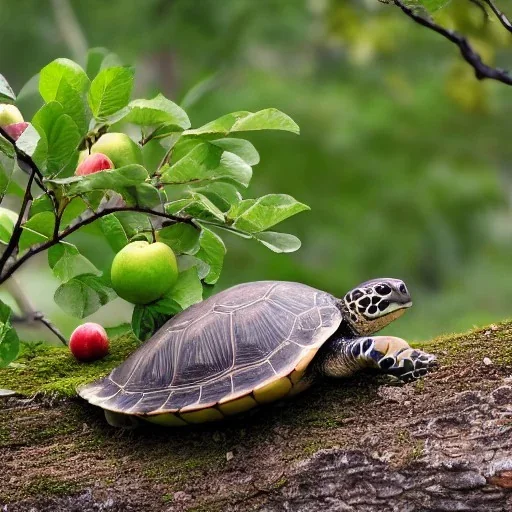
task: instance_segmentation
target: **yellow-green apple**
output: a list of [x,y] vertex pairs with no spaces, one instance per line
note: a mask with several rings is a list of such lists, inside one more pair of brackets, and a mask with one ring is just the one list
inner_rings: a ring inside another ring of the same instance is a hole
[[105,155],[101,153],[96,153],[86,156],[78,166],[74,174],[78,176],[83,176],[95,173],[104,170],[113,169],[114,165],[112,161]]
[[6,126],[17,123],[20,123],[24,121],[24,119],[21,113],[17,107],[13,105],[9,104],[0,104],[0,125],[3,129]]
[[129,136],[123,133],[106,133],[100,137],[98,141],[91,147],[91,154],[97,153],[101,153],[108,156],[116,168],[132,164],[142,164],[143,162],[141,149]]
[[69,343],[69,349],[76,359],[80,361],[94,361],[102,358],[108,353],[109,345],[108,335],[103,327],[97,323],[87,322],[77,327],[71,335]]
[[127,245],[117,253],[113,261],[111,271],[111,280],[112,286],[118,295],[129,302],[136,304],[147,304],[160,298],[170,290],[176,282],[178,277],[178,270],[176,258],[172,249],[163,243],[157,242],[150,244],[145,241],[136,241]]

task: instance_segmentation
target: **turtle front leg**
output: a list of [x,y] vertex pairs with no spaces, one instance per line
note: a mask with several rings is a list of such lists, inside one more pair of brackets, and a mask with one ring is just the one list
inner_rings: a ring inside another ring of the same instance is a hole
[[392,376],[403,382],[410,382],[420,378],[425,375],[437,365],[435,356],[420,350],[411,348],[405,340],[396,337],[386,336],[374,336],[347,340],[337,340],[330,355],[325,359],[322,369],[325,374],[335,377],[344,377],[349,376],[361,369],[372,368],[380,370],[384,373]]

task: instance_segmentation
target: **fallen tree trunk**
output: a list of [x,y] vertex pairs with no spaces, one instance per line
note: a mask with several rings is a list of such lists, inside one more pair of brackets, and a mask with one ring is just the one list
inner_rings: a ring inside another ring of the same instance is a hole
[[[28,511],[186,511],[355,511],[402,512],[447,511],[503,512],[512,511],[512,324],[504,324],[465,334],[432,341],[427,348],[439,356],[441,367],[422,381],[398,387],[383,384],[367,376],[351,381],[324,382],[296,399],[229,422],[190,429],[166,429],[150,426],[130,432],[109,428],[100,411],[75,398],[66,397],[79,366],[71,366],[63,349],[26,356],[23,369],[0,371],[0,386],[20,389],[23,395],[0,400],[0,453],[3,469],[0,502],[5,512]],[[52,358],[61,362],[60,375],[50,363]],[[40,388],[46,392],[26,397]]]

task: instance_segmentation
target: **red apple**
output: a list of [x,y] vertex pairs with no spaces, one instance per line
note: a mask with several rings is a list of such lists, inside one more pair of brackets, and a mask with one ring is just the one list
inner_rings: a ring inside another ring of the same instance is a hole
[[100,153],[95,153],[87,156],[78,166],[74,174],[78,176],[83,176],[98,172],[104,170],[113,169],[114,165],[108,156],[104,154]]
[[18,122],[20,123],[16,123],[10,124],[4,127],[4,129],[7,133],[9,135],[16,141],[17,141],[29,125],[29,123],[25,122]]
[[82,361],[94,361],[102,358],[108,353],[109,345],[108,337],[106,331],[101,325],[91,322],[87,322],[77,327],[71,335],[69,345],[70,350],[77,360]]

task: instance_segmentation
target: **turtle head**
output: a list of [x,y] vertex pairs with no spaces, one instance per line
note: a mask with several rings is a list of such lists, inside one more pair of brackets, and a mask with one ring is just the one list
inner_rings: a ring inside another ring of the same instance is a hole
[[347,293],[343,299],[347,315],[346,320],[357,335],[368,335],[376,332],[404,313],[412,304],[408,289],[403,281],[391,278],[380,278],[364,282]]

